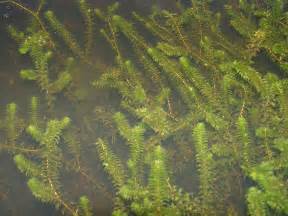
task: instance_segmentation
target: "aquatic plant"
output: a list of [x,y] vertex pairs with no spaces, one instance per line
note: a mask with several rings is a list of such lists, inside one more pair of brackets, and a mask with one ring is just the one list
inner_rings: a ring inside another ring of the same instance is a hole
[[76,40],[72,35],[61,23],[61,22],[57,20],[57,19],[52,11],[47,11],[45,14],[46,18],[49,22],[52,28],[59,34],[60,34],[63,39],[69,48],[73,53],[73,54],[82,58],[84,54],[80,47],[76,41]]
[[45,94],[48,105],[52,106],[55,99],[54,95],[60,92],[68,86],[71,82],[71,76],[70,72],[73,62],[73,58],[68,58],[65,64],[64,70],[57,73],[57,78],[52,81],[50,77],[51,73],[49,69],[49,62],[51,61],[53,54],[53,50],[49,46],[49,41],[45,32],[41,31],[35,31],[32,29],[28,29],[27,33],[19,32],[13,27],[9,25],[8,29],[11,34],[11,36],[17,39],[17,35],[22,35],[19,41],[19,50],[20,54],[29,54],[32,60],[34,68],[32,69],[22,69],[20,72],[20,77],[25,80],[35,80],[42,91]]
[[58,146],[59,141],[62,130],[70,124],[70,120],[67,116],[61,120],[50,120],[47,124],[46,130],[42,132],[41,129],[33,125],[28,126],[27,131],[40,145],[41,150],[40,161],[38,162],[34,162],[22,155],[17,155],[13,158],[16,164],[20,171],[26,174],[29,178],[28,182],[28,186],[35,197],[43,202],[52,203],[62,208],[67,211],[72,215],[76,215],[76,210],[64,201],[61,194],[60,189],[61,184],[59,178],[59,172],[62,165],[62,154],[61,150]]
[[91,50],[93,49],[94,37],[95,30],[94,29],[94,17],[92,11],[92,10],[86,0],[77,0],[78,6],[83,18],[84,22],[85,32],[85,36],[83,48],[70,31],[58,20],[53,11],[49,10],[45,12],[45,17],[47,20],[52,29],[58,34],[67,46],[75,57],[77,57],[82,61],[87,64],[92,65],[92,63],[89,59],[89,58],[91,54]]
[[17,106],[15,103],[11,103],[7,105],[6,109],[6,113],[5,126],[4,126],[6,131],[7,137],[7,144],[12,146],[15,145],[17,137],[18,137],[21,132],[20,120],[17,117]]
[[[228,37],[223,34],[220,25],[220,14],[211,12],[208,1],[202,4],[192,0],[192,7],[184,10],[182,14],[173,14],[167,11],[161,11],[147,18],[134,13],[134,17],[143,24],[152,34],[157,39],[156,46],[139,34],[133,24],[119,15],[110,15],[109,25],[114,26],[115,31],[122,33],[131,43],[131,48],[137,58],[134,60],[142,65],[137,65],[138,70],[134,69],[135,73],[127,77],[125,68],[120,65],[119,69],[112,68],[114,73],[108,72],[95,82],[95,86],[105,86],[118,89],[123,98],[121,106],[134,116],[139,118],[155,132],[162,131],[160,140],[164,143],[167,137],[173,136],[173,130],[169,129],[169,124],[176,128],[183,123],[180,119],[184,112],[179,110],[176,116],[171,113],[171,106],[175,109],[176,103],[180,103],[187,108],[185,113],[194,122],[203,121],[209,125],[209,137],[213,137],[212,151],[215,155],[216,160],[210,163],[207,169],[212,169],[212,176],[217,175],[216,184],[231,184],[229,175],[235,172],[239,182],[239,187],[243,187],[243,176],[249,176],[249,171],[251,166],[267,157],[272,157],[271,147],[267,146],[267,139],[265,145],[254,135],[254,131],[249,131],[244,115],[250,118],[256,128],[267,124],[271,127],[279,128],[281,132],[276,137],[286,133],[281,129],[280,119],[285,120],[284,102],[283,97],[287,99],[287,94],[282,90],[276,92],[267,86],[267,82],[276,82],[280,89],[286,88],[274,73],[275,80],[269,78],[270,74],[264,75],[258,71],[253,64],[252,55],[246,55],[247,49],[240,44],[233,44]],[[161,81],[154,92],[148,91],[149,85],[142,79],[135,80],[141,72],[145,78],[148,60],[149,58],[150,68],[155,67],[159,72],[154,73],[158,78],[146,77],[154,82]],[[175,95],[180,95],[181,99],[172,96],[172,101],[166,96],[166,102],[155,106],[155,91],[161,91],[161,88],[176,90]],[[140,101],[150,101],[143,104],[136,102],[135,97],[131,98],[133,90],[129,87],[129,83],[140,83],[144,93]],[[167,118],[158,112],[153,122],[148,122],[155,110],[167,112]],[[223,187],[221,192],[218,188],[214,193],[214,197],[219,197],[218,193],[223,194],[229,193],[228,188]],[[225,160],[229,163],[230,174],[222,171]],[[183,117],[187,122],[180,130],[184,130],[189,126],[188,119]],[[219,208],[227,201],[218,199]],[[255,155],[254,149],[266,149]],[[160,130],[153,125],[154,121],[158,126],[163,125]],[[205,185],[210,188],[214,186],[208,181]],[[269,97],[270,94],[277,94],[276,98]],[[280,110],[282,117],[276,117]],[[239,190],[240,196],[244,199],[243,193]],[[199,29],[195,32],[191,33],[191,29]],[[175,123],[169,123],[169,121],[176,119]],[[243,171],[238,171],[240,166]],[[149,103],[154,105],[149,107]],[[211,154],[208,158],[212,158]]]
[[0,122],[2,123],[0,129],[5,133],[0,137],[4,140],[1,140],[0,149],[8,152],[12,154],[19,153],[31,153],[35,152],[35,148],[26,148],[18,145],[18,140],[22,137],[24,129],[25,129],[26,125],[26,123],[24,119],[19,113],[18,109],[19,109],[16,103],[12,102],[7,105],[5,111],[3,120]]
[[[114,117],[119,133],[127,142],[129,149],[129,158],[126,162],[128,168],[124,168],[124,166],[120,159],[115,155],[107,143],[100,139],[96,142],[97,149],[101,159],[104,168],[111,178],[117,190],[115,201],[115,208],[112,215],[126,215],[130,213],[138,215],[145,215],[149,214],[154,215],[180,214],[180,212],[191,211],[187,205],[185,209],[180,208],[177,205],[178,200],[173,200],[176,186],[172,186],[169,179],[169,175],[166,158],[167,154],[165,149],[159,145],[154,147],[152,153],[145,152],[144,148],[145,144],[144,136],[145,128],[141,122],[133,127],[131,127],[125,117],[122,113],[116,113]],[[190,200],[189,195],[179,193],[178,195],[180,200],[183,198]],[[150,170],[148,178],[144,176],[145,165],[149,167]],[[145,154],[147,158],[144,158]]]
[[90,202],[88,198],[86,196],[82,196],[81,198],[80,196],[79,203],[80,211],[83,212],[79,214],[81,215],[86,216],[91,216],[93,215]]
[[285,181],[287,170],[287,139],[283,138],[276,138],[273,143],[273,147],[280,151],[273,159],[262,162],[253,167],[249,171],[249,176],[259,185],[249,188],[247,195],[248,207],[250,215],[260,215],[283,214],[287,214],[288,210],[287,199],[287,193],[288,193]]
[[[42,6],[35,12],[17,2],[7,0],[32,15],[38,21],[21,33],[14,27],[9,27],[10,34],[20,44],[19,53],[30,55],[34,68],[21,70],[20,74],[22,78],[36,81],[50,105],[56,99],[56,95],[73,84],[73,78],[70,72],[73,68],[71,55],[79,59],[83,65],[99,69],[93,58],[95,21],[99,21],[103,27],[100,31],[112,49],[115,61],[96,74],[92,84],[96,90],[118,93],[117,105],[102,116],[96,116],[95,120],[82,118],[85,132],[96,138],[96,149],[104,171],[108,174],[115,189],[113,215],[242,215],[239,205],[247,203],[247,215],[264,215],[287,214],[287,153],[288,93],[287,68],[287,3],[283,1],[226,1],[225,10],[212,9],[213,1],[190,0],[190,4],[179,6],[178,11],[158,10],[154,9],[150,15],[143,15],[134,11],[131,19],[118,14],[119,2],[108,6],[106,10],[94,9],[83,0],[76,1],[78,9],[82,15],[85,29],[82,42],[77,40],[65,25],[57,18],[52,9],[45,11]],[[80,198],[78,206],[72,205],[69,199],[63,196],[65,187],[60,186],[60,172],[65,168],[86,178],[93,190],[99,185],[94,174],[90,177],[82,154],[91,150],[81,142],[75,128],[66,128],[69,119],[49,120],[44,128],[37,112],[38,100],[32,97],[29,126],[24,127],[18,117],[17,106],[13,103],[7,106],[5,117],[1,122],[1,128],[6,130],[7,141],[2,148],[17,154],[14,159],[20,171],[30,177],[28,184],[33,194],[42,201],[52,203],[64,209],[71,214],[92,215],[93,201],[84,196]],[[25,127],[39,146],[36,159],[14,147]],[[188,169],[195,174],[189,193],[184,191],[176,181],[183,176],[178,170]],[[263,56],[277,66],[271,69],[261,67],[258,58]],[[93,120],[104,129],[109,123],[108,137],[99,136]],[[116,150],[125,141],[129,154],[123,157]],[[57,59],[55,74],[48,66],[54,55]],[[67,150],[63,151],[59,144],[62,137]],[[59,38],[50,37],[50,29],[55,31]],[[65,42],[63,47],[55,41]],[[43,168],[48,160],[50,167]],[[223,18],[228,19],[229,27]],[[95,112],[99,115],[104,112]]]
[[[66,155],[62,150],[60,144],[63,141],[61,137],[64,130],[70,123],[70,119],[66,116],[61,120],[54,119],[50,120],[46,123],[46,129],[43,128],[45,122],[39,115],[39,102],[37,97],[32,97],[30,105],[30,117],[27,119],[21,119],[17,114],[17,106],[14,102],[7,105],[7,116],[5,120],[7,126],[2,128],[5,132],[5,142],[0,144],[0,149],[8,152],[13,155],[14,161],[18,169],[29,178],[27,184],[34,196],[43,202],[53,204],[62,211],[70,215],[91,215],[91,207],[88,198],[84,196],[81,197],[79,201],[79,207],[72,205],[69,200],[67,201],[63,196],[61,180],[61,173],[67,165],[64,163]],[[67,132],[65,133],[67,146],[74,154],[76,150],[78,154],[74,156],[79,165],[79,162],[77,157],[80,152],[80,149],[75,150],[75,148],[68,139],[71,135]],[[25,139],[28,134],[38,143],[36,145]],[[73,167],[73,172],[84,172],[81,170],[79,171],[79,167]],[[21,121],[21,128],[18,126]],[[77,213],[79,208],[81,213]]]
[[277,62],[283,71],[287,72],[287,41],[286,43],[287,35],[286,29],[287,23],[287,17],[285,14],[285,7],[287,6],[287,2],[282,0],[278,0],[276,1],[264,1],[260,4],[255,1],[248,3],[248,1],[239,1],[238,9],[234,10],[231,5],[227,5],[226,7],[231,17],[231,25],[247,40],[248,48],[250,55],[254,56],[263,50],[267,53],[274,62]]
[[213,153],[209,152],[208,145],[208,143],[205,126],[203,123],[198,123],[194,129],[193,134],[195,140],[196,158],[197,163],[199,172],[200,190],[200,194],[203,204],[203,209],[207,209],[211,208],[213,201],[213,178],[214,180],[213,173],[213,161],[212,154]]
[[[75,63],[74,58],[80,59],[83,63],[95,68],[99,67],[91,62],[88,57],[91,56],[91,49],[93,49],[94,37],[94,17],[90,8],[86,1],[82,0],[77,1],[80,10],[85,24],[86,33],[86,37],[83,43],[85,48],[84,50],[72,34],[57,18],[53,11],[49,10],[44,11],[45,1],[39,1],[37,12],[22,4],[13,0],[11,1],[2,1],[2,3],[9,3],[25,11],[33,16],[32,23],[25,31],[19,31],[15,26],[8,26],[8,31],[13,39],[19,44],[19,54],[28,54],[32,60],[33,68],[25,68],[20,71],[20,77],[26,80],[34,80],[46,96],[48,105],[52,107],[55,101],[56,95],[68,89],[72,84],[73,79],[71,70],[74,63]],[[59,49],[58,44],[59,38],[54,38],[54,30],[65,43],[71,52],[71,54],[68,54]]]

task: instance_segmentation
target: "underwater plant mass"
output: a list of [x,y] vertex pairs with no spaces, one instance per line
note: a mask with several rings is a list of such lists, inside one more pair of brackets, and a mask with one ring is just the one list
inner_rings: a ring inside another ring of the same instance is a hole
[[[17,78],[8,80],[4,71],[0,67],[0,90],[7,92],[14,88],[31,89],[10,101],[4,93],[0,93],[1,114],[0,123],[0,160],[12,165],[0,168],[0,215],[21,215],[20,201],[26,197],[18,197],[16,202],[10,198],[21,192],[4,185],[17,175],[18,188],[23,188],[31,195],[29,206],[40,205],[45,210],[25,213],[23,209],[22,215],[54,215],[83,216],[102,215],[125,216],[253,216],[288,215],[288,0],[203,0],[171,1],[167,8],[158,1],[148,1],[144,11],[138,8],[139,1],[111,1],[105,4],[89,0],[53,1],[38,0],[32,3],[22,0],[0,0],[0,6],[19,14],[23,21],[2,22],[11,45],[9,52],[18,64]],[[8,212],[5,205],[9,200],[13,205]],[[67,12],[63,13],[63,6],[67,7]],[[5,13],[5,20],[11,16]],[[9,173],[10,180],[4,173]]]

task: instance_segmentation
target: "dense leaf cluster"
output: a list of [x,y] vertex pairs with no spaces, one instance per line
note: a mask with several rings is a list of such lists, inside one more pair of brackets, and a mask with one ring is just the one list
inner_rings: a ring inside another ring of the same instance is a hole
[[[95,120],[101,120],[102,127],[114,132],[112,141],[108,142],[109,137],[97,137],[96,148],[103,169],[109,176],[115,189],[113,215],[243,215],[239,206],[245,204],[247,214],[256,216],[271,215],[288,215],[287,165],[288,161],[288,52],[288,29],[287,0],[227,1],[221,9],[213,9],[214,0],[191,0],[189,5],[179,5],[176,11],[153,9],[150,15],[144,15],[134,12],[129,19],[118,14],[119,3],[108,6],[107,10],[94,9],[83,0],[78,0],[77,4],[82,15],[85,29],[84,42],[79,42],[50,9],[44,12],[42,7],[36,12],[25,8],[35,19],[31,27],[21,32],[9,26],[10,35],[20,44],[19,52],[31,56],[33,69],[25,69],[20,72],[22,79],[35,80],[46,97],[49,106],[56,99],[56,95],[66,89],[68,96],[75,79],[70,71],[73,58],[79,59],[76,64],[88,66],[98,76],[92,83],[96,91],[118,92],[119,104],[109,112],[101,111]],[[15,155],[14,159],[20,171],[30,177],[28,185],[35,196],[42,201],[53,203],[72,215],[78,215],[78,209],[65,200],[61,192],[60,175],[65,158],[59,144],[62,133],[70,121],[67,117],[60,120],[49,120],[44,128],[37,112],[38,100],[33,98],[31,104],[31,118],[27,127],[17,116],[17,107],[13,102],[7,106],[5,118],[0,125],[5,131],[6,137],[1,149],[7,149]],[[103,68],[95,62],[92,56],[96,21],[102,27],[100,31],[111,47],[115,61]],[[73,161],[69,168],[87,177],[82,167],[83,153],[81,149],[83,145],[69,132],[63,137]],[[28,152],[35,149],[17,147],[17,141],[24,128],[39,145],[39,158],[35,161],[17,152]],[[81,215],[93,215],[89,199],[82,195],[78,208]],[[195,180],[186,192],[177,183],[177,179],[195,175]],[[54,74],[48,68],[53,59],[65,71]],[[258,65],[261,57],[276,65],[273,70]],[[122,148],[123,143],[127,144],[128,154],[123,158],[115,152],[118,146]],[[49,35],[50,28],[57,33],[58,37]],[[184,175],[178,170],[188,170]],[[89,133],[97,132],[88,127]],[[8,1],[17,6],[13,0]]]

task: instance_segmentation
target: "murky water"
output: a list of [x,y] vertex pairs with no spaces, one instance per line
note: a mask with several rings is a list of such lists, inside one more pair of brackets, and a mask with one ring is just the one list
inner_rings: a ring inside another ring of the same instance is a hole
[[[31,61],[28,56],[23,56],[18,53],[18,45],[9,36],[6,29],[9,24],[24,28],[29,21],[29,16],[22,11],[11,5],[0,4],[0,105],[1,115],[5,114],[5,107],[9,102],[14,102],[18,105],[20,113],[25,115],[29,110],[27,105],[31,96],[37,96],[43,98],[36,83],[22,80],[19,76],[20,69],[31,66]],[[77,88],[76,92],[78,100],[74,105],[62,95],[55,105],[54,115],[61,117],[66,115],[73,119],[73,125],[87,132],[81,135],[83,140],[88,146],[95,141],[97,135],[103,135],[106,131],[98,132],[98,134],[93,134],[95,128],[89,133],[90,128],[98,125],[91,125],[91,118],[95,118],[94,110],[96,106],[107,104],[113,108],[113,104],[118,104],[119,99],[118,95],[108,94],[107,91],[98,91],[86,84],[97,77],[91,69],[83,68],[78,70],[74,75],[76,82]],[[1,153],[0,160],[0,216],[24,216],[39,215],[43,216],[62,215],[56,211],[53,205],[44,204],[34,198],[26,185],[27,178],[17,170],[11,157],[5,153]],[[101,163],[95,159],[94,145],[87,150],[86,154],[88,167],[93,167],[93,170],[86,171],[93,174],[93,179],[87,179],[84,174],[80,177],[72,174],[63,177],[63,181],[69,196],[77,200],[80,192],[92,197],[95,215],[110,215],[112,208],[112,186],[107,183],[107,177],[101,167]],[[49,0],[46,7],[51,8],[63,23],[76,37],[81,39],[83,28],[82,29],[81,15],[72,0]],[[121,9],[119,13],[124,16],[128,16],[135,10],[145,14],[150,11],[152,3],[156,3],[157,7],[173,9],[175,5],[173,0],[121,0]],[[93,55],[95,59],[99,58],[106,63],[110,63],[113,59],[109,46],[100,35],[96,36],[99,41]],[[104,9],[109,5],[116,1],[110,0],[92,0],[88,2],[94,7]],[[87,185],[90,180],[99,186],[93,191]],[[45,117],[45,101],[41,100],[42,107],[43,109],[41,115]],[[33,1],[21,1],[26,5],[33,8]],[[126,149],[120,149],[115,150],[125,157]],[[91,154],[89,150],[93,149]]]
[[[54,106],[48,106],[45,96],[49,92],[41,92],[38,84],[34,81],[24,80],[20,78],[19,73],[21,69],[31,67],[33,64],[28,55],[23,55],[19,54],[18,45],[7,33],[7,25],[13,25],[23,30],[31,22],[31,18],[22,10],[20,10],[11,4],[0,4],[0,120],[5,114],[6,105],[14,101],[18,106],[18,112],[20,117],[29,122],[29,103],[32,96],[38,97],[40,101],[39,111],[40,121],[46,121],[51,118],[61,118],[68,115],[72,120],[71,128],[67,129],[72,138],[77,142],[81,148],[80,154],[72,160],[68,147],[59,143],[63,152],[63,167],[61,167],[61,191],[68,202],[73,201],[71,205],[76,206],[80,196],[85,195],[91,200],[93,211],[93,215],[111,215],[115,200],[116,191],[112,184],[111,180],[103,168],[108,165],[101,162],[95,146],[95,140],[100,137],[106,138],[112,150],[120,159],[127,160],[128,158],[129,147],[125,144],[125,139],[119,135],[115,121],[112,116],[120,110],[127,115],[130,122],[135,123],[138,119],[130,116],[127,111],[123,107],[121,95],[116,90],[96,88],[92,86],[92,81],[96,80],[113,65],[115,65],[115,54],[103,36],[99,32],[100,28],[107,27],[107,24],[95,18],[95,43],[91,45],[92,51],[92,55],[87,57],[87,61],[82,62],[78,58],[74,67],[69,72],[72,76],[72,83],[69,88],[57,95]],[[27,178],[17,170],[12,155],[2,150],[0,153],[0,216],[27,216],[34,215],[45,216],[62,215],[61,210],[57,210],[54,205],[45,204],[36,199],[31,193],[27,185]],[[242,171],[240,160],[233,146],[226,152],[217,152],[218,145],[222,146],[218,139],[213,137],[218,131],[217,126],[226,113],[217,120],[215,116],[210,117],[211,122],[206,122],[209,128],[212,132],[209,135],[210,141],[207,148],[215,147],[214,152],[217,158],[217,165],[224,170],[224,174],[219,178],[215,176],[215,182],[220,181],[223,176],[228,178],[227,182],[220,183],[218,188],[213,188],[221,199],[231,202],[234,207],[222,207],[228,215],[239,216],[246,215],[247,209],[245,194],[246,185],[252,184]],[[191,196],[199,193],[199,175],[198,171],[195,146],[191,145],[192,136],[192,131],[190,127],[175,132],[172,136],[164,136],[165,132],[157,131],[150,125],[145,134],[148,140],[150,134],[161,135],[159,139],[154,139],[163,144],[168,149],[167,154],[170,159],[168,162],[173,183],[175,183]],[[64,26],[72,33],[81,46],[84,46],[85,35],[84,22],[75,0],[49,0],[42,11],[51,9]],[[190,5],[190,0],[119,0],[121,7],[117,13],[123,17],[133,20],[131,15],[134,10],[143,15],[150,14],[151,10],[164,9],[177,13],[181,10],[177,5],[180,1],[183,7]],[[221,34],[225,35],[224,43],[227,36],[228,50],[223,46],[223,52],[232,53],[227,59],[240,60],[246,63],[246,58],[238,57],[242,54],[235,53],[234,48],[238,46],[244,49],[247,44],[230,24],[228,18],[229,14],[225,13],[220,22]],[[186,109],[191,109],[184,106],[185,102],[178,100],[178,93],[173,86],[170,100],[175,100],[171,107],[169,95],[162,113],[169,121],[173,122],[177,122],[177,126],[181,123],[182,117],[186,118]],[[253,59],[253,63],[247,65],[255,67],[261,76],[271,71],[276,74],[281,78],[287,76],[271,58],[266,53],[261,51],[249,60]],[[214,60],[218,64],[226,57],[219,52],[215,54],[219,55],[217,58],[213,56],[203,57],[203,59],[209,61],[206,65],[202,61],[202,50],[201,43],[195,45],[196,49],[200,50],[199,55],[194,60],[193,64],[197,65],[197,69],[207,72],[214,70]],[[242,112],[253,103],[245,105],[246,96],[249,97],[250,86],[248,90],[244,89],[245,96],[235,90],[235,97],[231,103],[233,106],[226,105],[232,110],[226,110],[228,115],[233,121],[236,115],[239,104],[236,100],[245,98],[239,116],[242,116]],[[131,43],[124,36],[119,33],[120,48],[126,58],[139,63],[139,56],[135,57],[135,53],[132,49]],[[157,102],[151,102],[157,90],[148,88],[157,88],[146,80],[145,86],[150,95],[144,101],[148,103],[147,107],[152,110],[162,106],[153,104]],[[93,7],[105,11],[107,7],[117,0],[86,0]],[[210,10],[214,12],[225,12],[224,5],[229,1],[223,0],[221,1],[212,1]],[[147,41],[154,43],[155,38],[141,25],[135,21],[135,25],[140,34],[144,36]],[[222,131],[229,132],[224,135],[228,144],[234,145],[234,140],[231,135],[229,129],[235,131],[237,126],[233,122],[229,122],[231,128]],[[18,146],[22,147],[22,143],[30,143],[33,147],[37,144],[28,134],[22,136]],[[171,57],[179,66],[181,61],[178,57],[185,57],[190,49],[189,46],[186,51]],[[34,8],[38,5],[38,1],[24,0],[20,1],[29,8]],[[48,31],[61,47],[61,38],[52,28]],[[211,80],[211,90],[217,92],[217,79],[222,79],[222,77],[215,75],[213,82],[213,88]],[[226,157],[231,157],[231,161],[227,160],[231,165],[226,169],[225,159],[221,161],[221,153]],[[0,145],[4,143],[5,131],[0,130]],[[51,77],[56,76],[53,70],[56,66],[51,63]],[[203,29],[193,29],[197,38],[199,32]],[[165,78],[165,84],[170,88],[170,80]],[[222,49],[220,42],[216,47],[213,51]],[[63,53],[68,51],[67,45],[63,45]],[[145,71],[143,64],[136,68]],[[180,35],[185,48],[185,37],[181,37],[181,30]],[[219,187],[227,187],[224,191],[228,194],[221,194],[223,188]],[[208,44],[205,48],[203,44],[203,50],[210,49]],[[218,105],[215,101],[215,112],[217,112]],[[214,128],[212,119],[215,117],[215,128]],[[210,112],[210,108],[208,104],[205,108]],[[153,157],[148,152],[148,160]],[[205,116],[208,120],[209,117],[205,110]],[[60,59],[65,57],[57,53]],[[35,161],[41,160],[35,155]],[[144,80],[148,74],[143,73]],[[206,28],[200,25],[195,25],[200,28]],[[221,87],[220,94],[224,94]],[[170,200],[165,200],[169,205]],[[203,73],[204,81],[206,74]],[[20,124],[19,128],[24,131]],[[142,174],[146,177],[148,173]],[[211,68],[208,67],[211,61]],[[176,111],[173,114],[173,107]],[[231,0],[231,5],[235,2]],[[211,33],[211,37],[216,36]],[[201,42],[205,40],[201,37]],[[212,103],[214,103],[214,99],[211,99]],[[166,179],[168,184],[170,179]],[[232,45],[229,47],[230,40]],[[3,125],[0,123],[0,129]],[[233,185],[227,185],[231,183],[232,181]],[[253,118],[258,118],[260,114],[259,115]],[[198,103],[202,105],[202,101]],[[254,128],[250,129],[254,132]],[[199,120],[197,119],[193,124]],[[238,212],[234,214],[233,211]]]

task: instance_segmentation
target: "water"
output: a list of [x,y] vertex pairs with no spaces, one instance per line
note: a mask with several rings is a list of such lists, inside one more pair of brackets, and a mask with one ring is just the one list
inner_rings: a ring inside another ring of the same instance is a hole
[[[112,90],[92,87],[92,82],[99,79],[111,65],[115,65],[115,54],[103,36],[99,33],[99,29],[109,26],[96,18],[95,44],[91,45],[93,52],[84,62],[78,58],[69,72],[72,76],[72,86],[57,95],[54,105],[50,107],[45,99],[45,92],[39,90],[37,82],[20,79],[19,70],[31,67],[33,63],[28,55],[19,55],[17,43],[7,33],[7,25],[14,25],[23,30],[31,21],[28,15],[12,5],[0,4],[0,119],[4,120],[6,105],[12,102],[17,104],[20,117],[29,122],[29,105],[31,96],[36,96],[40,99],[39,114],[40,120],[44,122],[51,118],[62,118],[69,115],[72,124],[67,130],[81,148],[79,156],[74,158],[62,139],[59,145],[63,153],[63,166],[60,177],[63,200],[76,207],[80,196],[85,195],[90,199],[94,215],[111,215],[114,206],[120,206],[113,198],[118,194],[110,178],[104,170],[110,165],[101,161],[97,153],[95,141],[100,137],[107,141],[113,152],[123,161],[127,161],[130,149],[124,137],[119,135],[113,114],[119,111],[126,115],[131,125],[138,123],[140,118],[127,108],[123,109],[121,94],[116,90]],[[245,197],[249,187],[257,185],[242,169],[241,153],[242,149],[234,120],[243,115],[247,116],[249,135],[254,133],[257,127],[277,124],[275,119],[270,120],[275,113],[264,110],[275,106],[276,102],[272,101],[261,106],[262,101],[256,102],[259,95],[255,94],[255,89],[250,86],[243,93],[240,89],[230,92],[235,96],[232,102],[220,101],[221,106],[207,95],[210,89],[216,97],[226,95],[217,85],[223,74],[214,76],[208,73],[214,70],[214,66],[223,60],[219,53],[213,53],[207,57],[205,53],[207,48],[192,43],[185,47],[185,42],[189,41],[185,36],[174,43],[184,44],[184,48],[197,50],[199,47],[200,52],[195,51],[192,64],[203,73],[203,78],[214,78],[203,84],[199,78],[199,85],[212,84],[205,93],[197,90],[195,94],[203,94],[200,102],[196,100],[190,107],[185,105],[181,92],[165,72],[170,61],[163,66],[159,64],[157,68],[165,78],[161,81],[164,87],[168,86],[172,93],[163,103],[165,108],[159,111],[159,106],[154,98],[155,94],[163,86],[155,86],[133,50],[133,45],[119,32],[119,45],[123,55],[134,63],[143,76],[143,82],[149,96],[144,103],[151,110],[146,114],[145,125],[151,126],[144,134],[147,153],[143,159],[147,166],[149,160],[153,160],[152,148],[147,140],[152,137],[167,149],[167,163],[170,179],[165,179],[169,184],[169,192],[173,191],[174,182],[192,197],[200,192],[200,184],[197,148],[192,130],[198,121],[193,118],[184,129],[176,132],[171,136],[165,136],[165,130],[156,130],[174,122],[176,128],[188,119],[190,110],[196,117],[208,113],[206,119],[202,117],[201,121],[205,121],[208,141],[205,162],[209,163],[209,153],[213,152],[215,163],[209,172],[215,168],[214,185],[210,189],[217,194],[214,198],[215,209],[224,209],[219,215],[247,216],[247,205]],[[0,215],[8,216],[49,215],[62,215],[61,209],[57,210],[54,205],[41,202],[34,197],[27,186],[28,177],[19,172],[13,161],[12,154],[2,151],[0,155]],[[248,61],[241,54],[247,54],[245,40],[229,24],[229,17],[226,13],[220,21],[221,32],[227,37],[228,45],[223,43],[220,37],[217,49],[233,48],[231,54],[235,61],[242,61],[256,68],[262,77],[271,71],[284,79],[287,75],[264,50],[260,52]],[[51,0],[45,5],[44,10],[51,9],[59,20],[69,29],[82,47],[85,39],[83,18],[74,0]],[[179,3],[184,7],[190,6],[190,0],[120,0],[121,6],[117,14],[132,21],[132,12],[136,11],[142,15],[148,15],[154,10],[166,9],[176,14],[180,12]],[[255,162],[265,161],[261,140],[253,135],[253,154],[259,154]],[[205,40],[202,34],[208,27],[195,24],[196,28],[189,32],[190,41]],[[87,0],[93,8],[98,8],[103,11],[116,0]],[[134,20],[135,25],[142,36],[154,45],[157,40],[150,32]],[[71,53],[56,32],[48,27],[50,33],[64,53]],[[224,4],[230,1],[221,1],[212,1],[210,11],[225,13]],[[24,142],[34,148],[38,143],[26,134],[19,139],[20,148]],[[34,9],[38,2],[22,0],[23,4]],[[180,65],[178,57],[187,55],[182,53],[170,58],[171,62]],[[5,144],[5,130],[0,130],[0,145]],[[229,129],[222,129],[221,117],[228,121]],[[50,66],[51,71],[50,78],[58,76],[53,71],[56,66],[52,62]],[[221,108],[231,102],[232,105],[223,114]],[[159,118],[158,124],[152,125],[149,118]],[[189,76],[184,76],[184,87],[190,83]],[[141,91],[135,93],[131,88],[130,93],[141,98]],[[150,168],[145,168],[143,175],[148,178]],[[38,155],[30,157],[36,162],[40,162]],[[172,202],[171,196],[165,203],[166,207]],[[284,95],[280,100],[284,103],[288,97]],[[64,60],[63,55],[57,55],[58,60]],[[251,83],[249,78],[240,84]],[[216,116],[208,117],[211,113],[221,118],[215,120]],[[213,105],[203,104],[206,99]],[[136,80],[131,86],[138,86]],[[257,109],[262,109],[261,113],[257,114]],[[221,149],[222,144],[229,147]],[[219,130],[223,139],[219,139]],[[229,55],[225,61],[231,60]],[[117,73],[117,69],[109,71]],[[199,110],[198,103],[203,106]],[[237,78],[243,78],[238,73]],[[158,116],[153,115],[154,110]],[[231,1],[234,6],[236,1]],[[207,67],[211,62],[212,67]],[[192,202],[198,203],[199,199]],[[171,34],[177,34],[176,30]],[[273,154],[278,155],[277,150]],[[146,177],[144,184],[148,182]]]
[[[96,124],[87,126],[95,116],[93,111],[96,106],[104,105],[108,103],[111,107],[119,101],[118,95],[107,94],[107,91],[95,91],[95,89],[86,84],[96,78],[95,73],[89,69],[85,71],[80,70],[74,74],[77,87],[77,92],[79,100],[73,105],[61,94],[55,105],[54,115],[61,117],[66,115],[72,118],[75,126],[87,132],[81,135],[83,140],[89,148],[84,157],[91,158],[87,161],[88,166],[94,169],[88,171],[93,174],[93,183],[99,184],[100,188],[96,188],[94,192],[87,185],[87,180],[84,175],[80,176],[70,174],[66,174],[63,179],[68,196],[77,200],[82,193],[87,195],[93,199],[93,206],[95,215],[110,215],[112,206],[112,187],[98,160],[95,161],[95,150],[93,144],[97,136],[86,127],[96,127]],[[36,84],[32,82],[22,80],[19,76],[19,70],[31,66],[31,60],[26,56],[19,55],[18,50],[18,46],[7,32],[6,27],[11,24],[23,29],[29,21],[29,16],[25,13],[12,5],[0,4],[0,42],[1,46],[0,53],[0,106],[2,117],[5,112],[5,107],[8,103],[13,102],[17,103],[20,113],[24,115],[29,111],[28,104],[31,96],[38,96],[43,99]],[[17,170],[10,156],[5,153],[1,153],[0,184],[0,215],[7,216],[18,216],[39,215],[44,216],[61,215],[61,213],[56,211],[53,205],[44,204],[34,198],[26,184],[27,178]],[[81,15],[77,9],[77,6],[70,0],[52,0],[45,7],[52,8],[57,16],[78,38],[82,37],[81,31],[83,30],[82,26]],[[145,13],[149,12],[152,1],[148,0],[143,1],[127,0],[121,2],[122,8],[119,14],[127,15],[135,10]],[[97,39],[101,41],[97,46],[96,52],[92,54],[97,58],[104,58],[106,62],[113,61],[109,47],[102,37],[97,35]],[[88,2],[94,7],[104,9],[109,5],[115,1],[112,0],[96,0]],[[174,1],[161,0],[163,1],[157,1],[157,7],[162,8],[174,8]],[[44,112],[46,108],[45,101],[41,100],[42,116],[50,115]],[[36,6],[29,1],[23,1],[27,7],[31,7]],[[125,156],[125,152],[120,148],[117,150]]]

